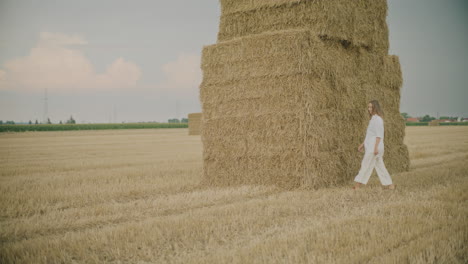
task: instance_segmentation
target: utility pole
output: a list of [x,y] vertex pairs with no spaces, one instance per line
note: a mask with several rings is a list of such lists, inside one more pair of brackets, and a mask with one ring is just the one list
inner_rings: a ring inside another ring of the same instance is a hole
[[47,123],[48,115],[48,101],[47,88],[45,88],[44,98],[44,102],[43,119],[43,123],[45,124]]
[[117,123],[117,114],[115,104],[113,107],[113,123]]
[[176,119],[179,119],[179,104],[177,100],[176,103]]

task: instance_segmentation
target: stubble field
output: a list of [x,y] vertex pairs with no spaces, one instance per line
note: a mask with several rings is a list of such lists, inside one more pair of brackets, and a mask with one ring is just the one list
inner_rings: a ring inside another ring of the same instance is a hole
[[357,191],[351,189],[353,178],[348,185],[314,191],[286,191],[270,186],[245,186],[226,188],[212,188],[199,185],[202,175],[202,146],[199,136],[188,136],[188,129],[166,129],[81,131],[0,133],[0,263],[367,263],[468,263],[468,127],[407,127],[405,142],[410,149],[411,168],[409,172],[392,175],[397,190],[382,190],[375,173],[366,186]]

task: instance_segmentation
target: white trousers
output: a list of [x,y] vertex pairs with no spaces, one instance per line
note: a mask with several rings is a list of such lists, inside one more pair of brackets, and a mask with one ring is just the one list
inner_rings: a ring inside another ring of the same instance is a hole
[[392,180],[384,164],[383,159],[383,153],[376,155],[373,152],[365,153],[362,161],[360,170],[358,174],[355,178],[354,181],[364,184],[368,184],[367,183],[375,167],[378,176],[382,185],[388,185],[392,184]]

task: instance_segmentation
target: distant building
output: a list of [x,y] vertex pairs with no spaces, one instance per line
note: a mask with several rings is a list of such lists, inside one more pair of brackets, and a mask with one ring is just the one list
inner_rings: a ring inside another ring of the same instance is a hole
[[420,121],[419,118],[413,117],[409,117],[411,118],[407,118],[406,121],[409,122],[419,122]]
[[468,118],[463,118],[462,117],[461,122],[468,122]]
[[454,120],[450,119],[440,119],[436,121],[443,122],[454,122]]

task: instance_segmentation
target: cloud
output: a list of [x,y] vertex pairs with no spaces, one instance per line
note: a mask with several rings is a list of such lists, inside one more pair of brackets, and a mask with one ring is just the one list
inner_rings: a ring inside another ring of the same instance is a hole
[[202,77],[202,73],[200,67],[200,61],[201,57],[197,54],[190,54],[180,53],[176,61],[169,62],[163,65],[162,68],[165,78],[163,82],[158,85],[160,89],[162,89],[181,93],[193,91],[198,91],[198,87],[201,81]]
[[59,33],[41,32],[37,46],[42,47],[59,47],[69,45],[84,45],[88,44],[81,36],[77,35],[67,35]]
[[141,76],[141,70],[136,64],[126,61],[122,58],[118,58],[108,66],[105,72],[100,74],[96,73],[92,64],[90,61],[77,46],[87,45],[86,41],[83,37],[76,35],[67,35],[59,33],[41,32],[36,46],[32,48],[29,55],[25,57],[16,58],[5,62],[2,69],[0,69],[0,90],[43,91],[44,87],[51,91],[82,91],[109,90],[119,88],[134,88]]
[[104,74],[97,75],[94,80],[95,84],[99,87],[115,88],[119,88],[134,87],[141,76],[141,72],[139,68],[136,64],[130,62],[126,62],[123,58],[118,58],[109,66]]

